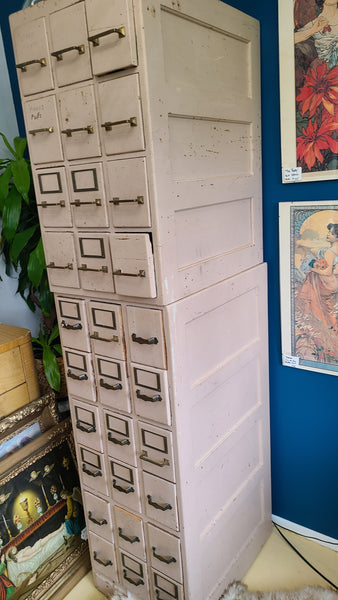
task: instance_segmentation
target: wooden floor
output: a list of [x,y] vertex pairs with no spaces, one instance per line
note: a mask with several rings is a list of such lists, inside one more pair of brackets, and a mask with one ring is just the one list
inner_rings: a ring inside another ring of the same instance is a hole
[[[264,591],[282,589],[295,589],[309,585],[324,587],[330,587],[328,583],[317,574],[292,550],[275,529],[272,534],[243,580],[250,590],[259,590]],[[284,534],[304,557],[338,587],[338,546],[336,551],[327,548],[315,542],[288,531],[281,529]],[[91,574],[89,572],[65,598],[65,600],[103,600],[104,596],[94,588]]]

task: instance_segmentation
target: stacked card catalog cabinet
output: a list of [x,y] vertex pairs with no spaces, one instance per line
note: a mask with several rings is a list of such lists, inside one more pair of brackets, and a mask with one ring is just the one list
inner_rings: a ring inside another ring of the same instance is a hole
[[81,477],[95,584],[110,598],[118,591],[140,600],[204,600],[218,598],[229,581],[243,574],[269,534],[270,499],[266,296],[266,270],[262,260],[260,153],[259,37],[257,22],[217,0],[79,0],[44,0],[11,16],[11,28],[50,283],[56,298]]

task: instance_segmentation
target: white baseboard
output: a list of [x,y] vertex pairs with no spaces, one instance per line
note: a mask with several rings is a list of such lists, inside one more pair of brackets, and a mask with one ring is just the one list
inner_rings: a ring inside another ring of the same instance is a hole
[[291,531],[301,535],[335,551],[338,552],[338,540],[312,530],[298,524],[277,516],[278,515],[272,515],[272,521],[277,525]]

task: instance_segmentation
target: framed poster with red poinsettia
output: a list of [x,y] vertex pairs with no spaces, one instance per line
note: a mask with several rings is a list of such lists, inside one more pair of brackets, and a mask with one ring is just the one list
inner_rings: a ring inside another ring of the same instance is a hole
[[282,179],[284,183],[338,178],[338,7],[337,0],[279,0],[279,35],[282,160]]

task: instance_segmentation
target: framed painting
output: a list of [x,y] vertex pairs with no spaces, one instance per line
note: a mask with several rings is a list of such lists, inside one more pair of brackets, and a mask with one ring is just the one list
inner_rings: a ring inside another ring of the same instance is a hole
[[281,123],[282,167],[282,179],[284,183],[338,178],[338,138],[337,134],[338,122],[338,12],[337,3],[333,0],[279,0],[279,36]]
[[283,365],[338,375],[338,201],[322,201],[320,202],[302,202],[280,203],[279,208],[280,232],[280,274],[281,296],[282,350]]
[[75,452],[70,421],[67,419],[48,430],[12,455],[5,458],[0,465],[0,596],[14,600],[61,600],[77,582],[90,569],[87,542],[82,539],[81,532],[85,526]]

